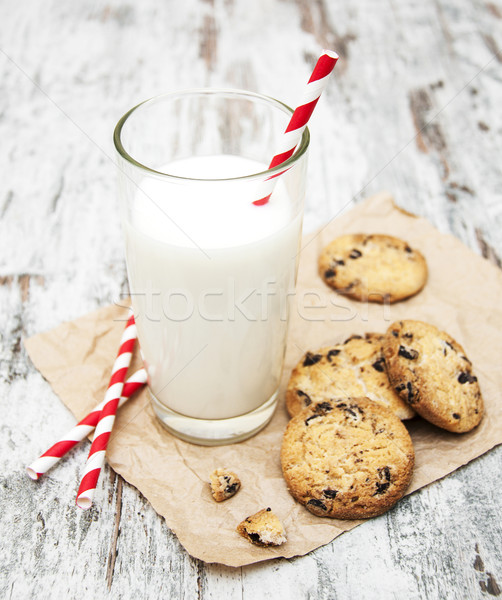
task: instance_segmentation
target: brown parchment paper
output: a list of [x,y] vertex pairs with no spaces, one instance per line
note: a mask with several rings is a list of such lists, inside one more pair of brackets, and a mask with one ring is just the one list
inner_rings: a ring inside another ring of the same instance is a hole
[[[502,354],[502,273],[451,236],[441,234],[426,220],[409,215],[395,206],[390,195],[384,193],[369,199],[303,241],[297,290],[297,307],[293,310],[283,383],[283,390],[292,368],[306,350],[342,341],[351,334],[385,330],[392,321],[401,318],[426,320],[446,330],[463,345],[474,366],[486,404],[486,417],[475,431],[460,435],[443,431],[418,418],[407,423],[416,449],[416,466],[409,493],[442,477],[502,442],[502,370],[498,363]],[[214,448],[205,448],[180,441],[169,434],[158,424],[148,401],[146,392],[142,392],[119,411],[107,454],[109,465],[144,494],[190,554],[205,561],[240,566],[273,558],[306,554],[362,522],[324,519],[312,515],[291,498],[282,479],[279,456],[282,434],[288,421],[283,396],[272,422],[255,437],[243,443]],[[350,232],[389,233],[405,239],[427,257],[430,273],[426,288],[415,297],[388,307],[361,304],[338,295],[329,289],[317,275],[316,260],[320,249],[335,236]],[[25,341],[31,359],[67,407],[80,419],[103,397],[124,324],[124,309],[109,306]],[[236,525],[245,517],[269,505],[283,521],[288,535],[288,542],[279,548],[255,548],[235,532]],[[241,491],[233,498],[218,505],[212,500],[207,483],[209,472],[220,466],[227,466],[238,473],[243,483]],[[98,488],[94,502],[103,500]],[[81,449],[82,469],[87,454]],[[137,357],[131,369],[140,365]]]

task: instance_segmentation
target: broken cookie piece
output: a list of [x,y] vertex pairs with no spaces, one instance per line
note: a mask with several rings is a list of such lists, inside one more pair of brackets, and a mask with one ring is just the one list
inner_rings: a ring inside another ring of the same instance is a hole
[[248,517],[238,525],[237,530],[239,534],[247,539],[252,543],[259,546],[279,546],[287,541],[285,529],[278,517],[272,512],[270,508],[266,508]]
[[221,502],[230,498],[235,495],[241,486],[241,482],[235,473],[226,469],[219,468],[210,473],[210,484],[212,496],[217,502]]

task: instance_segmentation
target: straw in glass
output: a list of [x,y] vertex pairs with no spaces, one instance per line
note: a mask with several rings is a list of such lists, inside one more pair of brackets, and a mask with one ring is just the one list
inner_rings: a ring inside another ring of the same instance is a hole
[[[330,74],[337,62],[338,56],[335,52],[324,49],[315,66],[308,82],[301,102],[295,110],[283,135],[277,152],[272,159],[268,168],[271,169],[283,163],[291,157],[301,139],[303,132],[326,85]],[[260,188],[260,198],[252,203],[259,206],[267,204],[276,183],[275,179],[285,171],[280,171],[265,180]]]

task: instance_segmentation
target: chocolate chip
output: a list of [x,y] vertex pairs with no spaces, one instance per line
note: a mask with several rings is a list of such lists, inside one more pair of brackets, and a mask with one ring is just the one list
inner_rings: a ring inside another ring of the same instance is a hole
[[297,396],[299,396],[302,400],[305,406],[309,406],[311,403],[311,399],[306,393],[301,390],[297,390]]
[[364,410],[355,403],[352,403],[348,405],[345,403],[340,403],[336,405],[336,406],[341,409],[348,414],[355,418],[359,417],[358,416],[357,413],[361,414],[359,415],[364,415]]
[[227,486],[226,487],[224,491],[227,494],[233,494],[237,490],[238,484],[236,483],[234,483]]
[[397,331],[399,330],[392,330],[391,333],[394,337],[398,337],[399,332]]
[[343,344],[346,344],[352,340],[357,339],[362,339],[362,336],[360,335],[352,335],[343,342]]
[[385,479],[385,480],[390,482],[391,479],[390,470],[388,466],[378,470],[379,472],[380,477]]
[[254,542],[261,542],[261,538],[259,534],[257,533],[251,532],[249,533],[248,531],[248,535],[250,539]]
[[356,259],[362,256],[362,254],[359,250],[355,249],[354,249],[350,252],[349,257],[349,258],[354,259]]
[[327,357],[329,361],[330,363],[331,361],[331,359],[336,356],[340,353],[340,350],[338,349],[333,349],[328,352]]
[[461,356],[462,359],[465,360],[468,364],[472,364],[470,360],[465,356]]
[[321,509],[325,511],[327,511],[327,508],[325,504],[321,501],[317,499],[312,499],[308,501],[307,506],[310,505]]
[[324,401],[325,402],[321,402],[317,403],[314,407],[315,412],[323,412],[323,413],[331,411],[333,407],[331,403],[330,402]]
[[418,358],[419,354],[416,350],[409,348],[405,348],[404,346],[400,345],[398,353],[398,355],[410,360],[414,360]]
[[324,272],[324,274],[325,278],[329,278],[327,279],[334,277],[336,274],[335,270],[331,269],[329,269]]
[[385,368],[385,361],[383,357],[380,358],[372,364],[372,367],[379,372],[384,372]]
[[453,413],[452,416],[455,419],[459,420],[461,417],[461,415],[457,413]]
[[334,263],[336,265],[344,266],[345,265],[345,261],[343,260],[335,260]]
[[336,496],[338,492],[338,490],[326,489],[324,490],[323,491],[323,495],[327,497],[328,498],[334,499]]
[[376,482],[376,490],[374,494],[372,495],[374,496],[382,494],[387,491],[390,485],[390,482],[386,481],[387,482],[379,483],[381,482]]
[[459,376],[458,377],[458,382],[462,384],[467,383],[473,383],[477,381],[477,377],[473,376],[471,373],[467,372],[461,372]]
[[304,367],[311,366],[315,364],[321,360],[323,355],[319,354],[314,354],[310,352],[307,352],[303,364]]
[[403,336],[404,337],[411,340],[412,338],[413,340],[413,333],[404,333]]
[[408,253],[412,253],[413,252],[411,248],[411,246],[410,248],[407,244],[405,247],[405,251]]
[[271,511],[271,508],[269,507],[267,507],[266,511],[269,512]]
[[410,381],[406,385],[407,391],[408,393],[407,400],[409,404],[414,404],[412,403],[418,402],[419,398]]
[[323,415],[320,414],[315,414],[309,417],[305,420],[305,425],[308,426],[310,421]]
[[409,404],[412,404],[419,401],[419,396],[417,391],[412,386],[411,382],[405,383],[407,384],[402,383],[395,387],[396,392],[400,394],[406,389],[407,391],[407,397],[406,399]]

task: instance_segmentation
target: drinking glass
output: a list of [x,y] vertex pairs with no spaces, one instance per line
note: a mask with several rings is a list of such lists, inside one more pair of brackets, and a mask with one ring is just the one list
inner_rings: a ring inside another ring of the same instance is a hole
[[[291,297],[294,293],[302,222],[309,134],[306,128],[293,156],[273,170],[266,170],[293,112],[288,106],[272,98],[241,90],[200,89],[167,94],[143,102],[124,114],[115,128],[114,141],[118,156],[120,200],[129,284],[141,351],[148,374],[148,386],[155,415],[170,432],[187,441],[205,445],[218,445],[244,440],[266,426],[275,411],[285,352]],[[269,190],[272,175],[274,186],[270,199],[260,206],[253,204]]]

